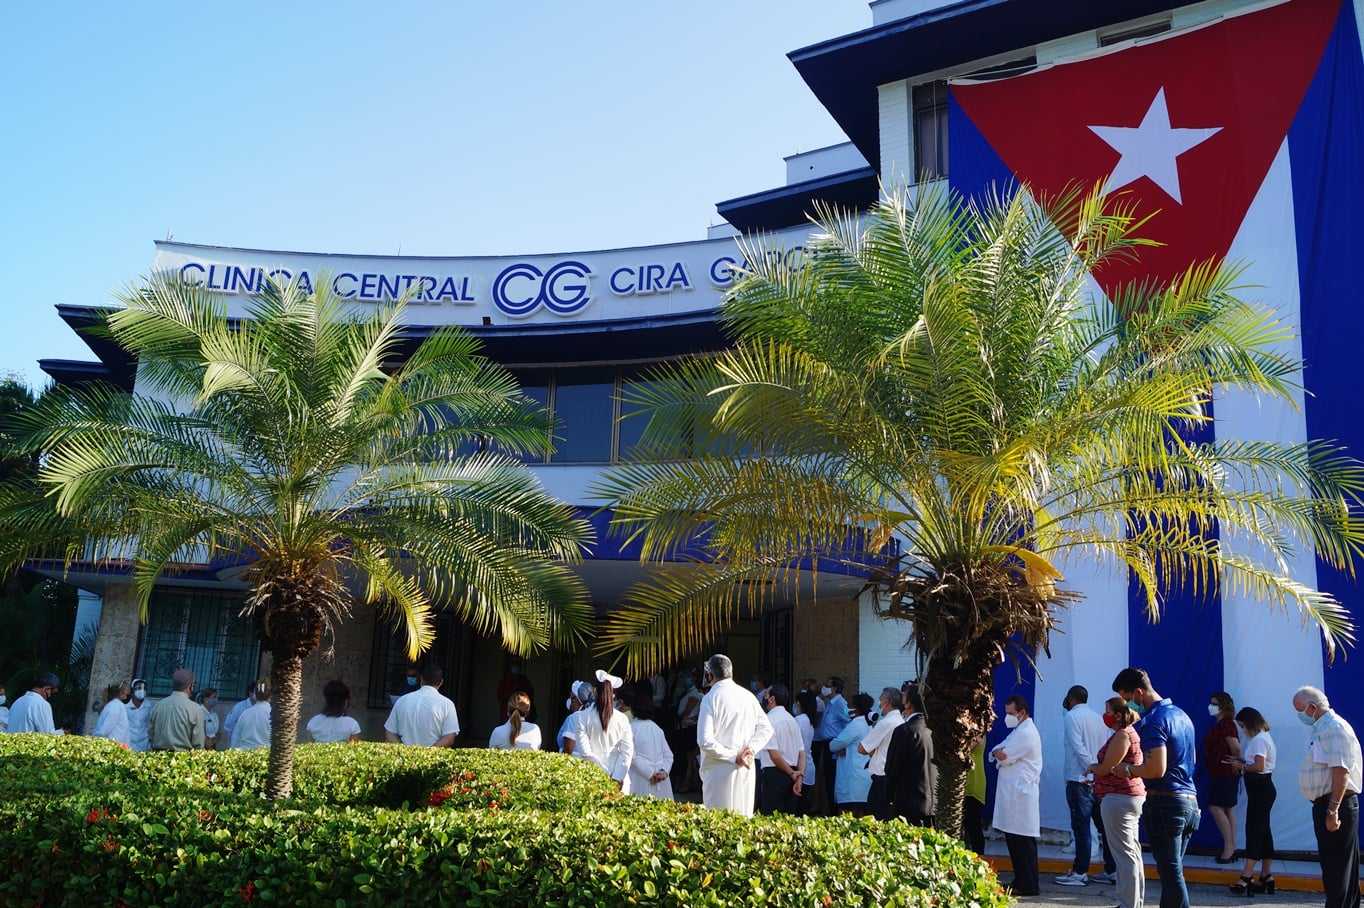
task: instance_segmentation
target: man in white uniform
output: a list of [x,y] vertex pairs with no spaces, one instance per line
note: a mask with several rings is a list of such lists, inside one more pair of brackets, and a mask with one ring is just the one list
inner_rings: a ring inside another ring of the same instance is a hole
[[778,681],[765,690],[767,718],[774,732],[766,746],[757,753],[761,786],[761,802],[758,809],[764,814],[785,813],[793,815],[798,813],[808,757],[800,728],[788,709],[791,694],[786,686]]
[[5,706],[7,699],[6,691],[4,687],[0,685],[0,734],[7,731],[10,709]]
[[434,665],[430,665],[421,671],[421,686],[418,690],[404,695],[396,701],[384,726],[387,742],[416,746],[439,747],[452,747],[460,729],[455,705],[439,691],[443,678],[443,669]]
[[248,687],[245,697],[237,702],[229,712],[221,727],[221,736],[229,745],[237,723],[243,713],[255,703],[255,687],[254,683]]
[[135,678],[132,683],[132,690],[127,712],[130,746],[133,751],[145,752],[150,751],[149,722],[152,705],[146,698],[147,691],[145,679]]
[[[1093,793],[1093,780],[1087,768],[1098,762],[1097,754],[1112,735],[1100,715],[1088,706],[1088,692],[1084,686],[1074,685],[1068,691],[1063,701],[1064,719],[1064,770],[1066,794],[1075,846],[1075,854],[1070,872],[1054,878],[1058,884],[1074,887],[1087,885],[1089,881],[1088,870],[1092,859],[1091,822],[1097,815],[1098,805]],[[1101,881],[1111,884],[1117,880],[1106,872]]]
[[1013,894],[1020,897],[1035,896],[1041,892],[1038,874],[1037,843],[1040,832],[1039,785],[1043,765],[1041,737],[1029,713],[1027,700],[1015,694],[1006,700],[1005,724],[1012,732],[990,753],[999,770],[992,826],[1004,834],[1014,871]]
[[11,709],[8,727],[9,733],[32,733],[63,734],[55,727],[49,699],[59,688],[60,682],[56,675],[51,673],[45,673],[37,678],[32,688],[17,700]]
[[753,815],[756,773],[754,767],[755,755],[767,744],[774,731],[754,694],[733,683],[731,659],[718,653],[706,661],[705,674],[712,686],[701,702],[698,719],[697,735],[701,756],[700,770],[704,807],[734,811],[744,816]]

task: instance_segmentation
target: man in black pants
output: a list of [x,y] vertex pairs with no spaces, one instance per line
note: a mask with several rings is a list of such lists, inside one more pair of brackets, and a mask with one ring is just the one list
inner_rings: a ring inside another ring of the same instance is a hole
[[1331,708],[1324,692],[1314,687],[1302,687],[1295,693],[1292,703],[1299,720],[1311,727],[1307,754],[1299,773],[1299,789],[1312,803],[1312,812],[1327,908],[1360,908],[1359,796],[1364,768],[1359,741],[1352,727]]
[[789,711],[790,693],[785,684],[775,683],[767,689],[763,705],[774,731],[767,747],[758,753],[759,776],[758,811],[764,814],[781,813],[798,814],[805,767],[808,758],[799,726]]
[[886,766],[886,781],[895,813],[911,825],[931,827],[935,826],[937,777],[932,734],[926,724],[923,699],[917,682],[909,681],[902,686],[904,722],[892,733]]

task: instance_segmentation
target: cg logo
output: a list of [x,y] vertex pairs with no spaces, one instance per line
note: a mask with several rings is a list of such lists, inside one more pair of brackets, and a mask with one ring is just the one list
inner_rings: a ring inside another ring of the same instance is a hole
[[538,306],[543,305],[557,315],[572,315],[584,308],[590,301],[590,268],[581,262],[569,260],[556,263],[544,271],[529,263],[517,263],[504,268],[493,281],[491,292],[493,303],[505,314],[518,318],[530,315]]

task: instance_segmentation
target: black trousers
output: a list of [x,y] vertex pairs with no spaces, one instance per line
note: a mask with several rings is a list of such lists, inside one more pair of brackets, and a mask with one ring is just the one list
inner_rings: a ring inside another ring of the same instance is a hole
[[1040,894],[1040,884],[1038,864],[1038,845],[1035,837],[1006,833],[1005,838],[1014,872],[1012,887],[1015,896],[1034,896]]
[[890,794],[885,775],[872,775],[868,798],[868,806],[873,816],[879,820],[890,820],[894,815],[894,810],[890,800]]
[[836,762],[832,757],[828,740],[817,740],[813,742],[812,753],[815,763],[817,775],[817,784],[823,788],[824,794],[824,802],[827,806],[831,816],[835,811],[835,786]]
[[1360,863],[1359,840],[1359,802],[1357,793],[1348,793],[1342,801],[1339,810],[1340,828],[1333,832],[1326,831],[1325,818],[1329,795],[1317,799],[1313,802],[1312,815],[1317,840],[1322,879],[1326,895],[1325,908],[1359,908],[1361,901],[1359,883]]
[[963,830],[965,843],[970,850],[979,855],[985,855],[985,842],[982,816],[984,805],[969,795],[965,800],[963,811]]
[[1271,774],[1245,773],[1244,778],[1247,795],[1245,822],[1245,858],[1260,861],[1273,859],[1275,853],[1271,822],[1271,812],[1276,799],[1276,790]]
[[794,815],[799,812],[800,800],[793,792],[793,782],[787,774],[775,766],[763,767],[759,773],[760,781],[758,803],[758,811],[763,814],[784,813]]

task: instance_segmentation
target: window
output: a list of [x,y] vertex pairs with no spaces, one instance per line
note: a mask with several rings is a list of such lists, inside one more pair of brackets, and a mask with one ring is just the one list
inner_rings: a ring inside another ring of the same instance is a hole
[[170,676],[178,668],[187,668],[195,674],[197,689],[216,688],[224,699],[238,699],[258,674],[260,644],[253,621],[237,616],[242,603],[238,598],[214,592],[174,589],[154,592],[149,607],[148,621],[143,629],[137,669],[137,677],[145,678],[150,696],[166,696],[171,692]]
[[947,154],[948,118],[947,83],[941,80],[930,83],[914,86],[912,96],[915,162],[917,167],[919,180],[926,181],[946,177],[948,161]]
[[1130,40],[1134,40],[1163,33],[1170,30],[1172,22],[1168,19],[1164,19],[1134,26],[1122,26],[1098,32],[1098,42],[1100,47],[1106,47]]
[[[521,386],[522,394],[539,404],[541,409],[547,409],[549,398],[549,391],[551,374],[547,371],[517,373],[516,377]],[[526,463],[542,463],[546,461],[544,453],[527,452],[522,458]]]
[[[404,682],[410,662],[407,658],[407,639],[405,631],[396,628],[390,617],[381,612],[375,623],[368,689],[367,707],[378,709],[389,709],[398,697],[410,691]],[[443,609],[435,613],[435,637],[432,647],[420,657],[420,665],[435,664],[441,667],[446,677],[441,691],[453,700],[457,697],[461,685],[455,675],[452,654],[458,653],[466,635],[466,630],[451,611]]]
[[560,369],[555,376],[552,410],[554,418],[555,451],[551,458],[554,463],[605,463],[611,461],[613,424],[615,409],[615,369]]
[[[647,387],[648,383],[646,379],[626,377],[621,382],[621,397],[620,416],[618,424],[618,459],[622,461],[630,460],[636,453],[650,419],[639,406],[627,400],[631,387]],[[662,459],[682,459],[692,456],[692,442],[690,437],[685,445],[669,455],[665,455]]]

